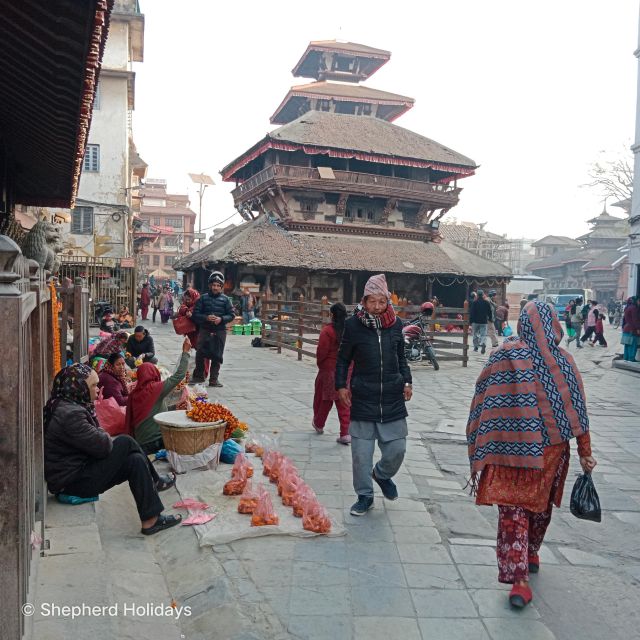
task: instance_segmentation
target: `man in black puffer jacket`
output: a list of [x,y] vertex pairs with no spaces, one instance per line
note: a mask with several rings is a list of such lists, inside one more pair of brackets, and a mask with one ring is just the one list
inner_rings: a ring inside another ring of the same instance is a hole
[[[380,487],[386,499],[395,500],[398,496],[397,488],[391,478],[397,473],[402,463],[406,448],[407,425],[406,420],[407,412],[405,404],[412,397],[412,377],[405,355],[401,320],[394,315],[384,273],[370,278],[366,285],[363,300],[355,315],[347,320],[337,360],[335,384],[340,402],[352,408],[350,430],[352,451],[353,483],[358,499],[351,509],[351,515],[361,516],[373,507],[373,478]],[[383,456],[373,469],[373,455],[376,439]],[[350,389],[347,388],[347,377],[350,363],[354,363]]]
[[150,362],[157,365],[157,359],[155,356],[155,350],[154,341],[149,333],[150,332],[140,325],[135,327],[134,332],[128,339],[126,345],[126,352],[130,354],[126,361],[129,368],[135,368],[135,360],[141,358],[146,362]]
[[204,382],[204,371],[205,359],[211,360],[209,387],[223,387],[219,381],[219,372],[223,361],[223,357],[226,340],[226,325],[235,318],[231,303],[228,297],[222,293],[224,282],[224,275],[218,271],[213,271],[209,277],[208,281],[210,292],[200,297],[195,304],[192,315],[192,320],[199,327],[195,369],[192,378],[192,383]]

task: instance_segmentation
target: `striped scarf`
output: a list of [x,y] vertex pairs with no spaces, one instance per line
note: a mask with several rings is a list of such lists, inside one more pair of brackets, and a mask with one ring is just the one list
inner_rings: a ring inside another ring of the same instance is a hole
[[392,327],[396,321],[396,315],[393,307],[391,303],[389,303],[386,310],[381,315],[371,315],[365,310],[362,304],[358,304],[354,309],[353,314],[367,327],[373,329],[380,329]]
[[491,464],[518,470],[525,469],[538,471],[543,468],[543,447],[567,441],[589,431],[589,426],[582,380],[572,357],[558,346],[562,338],[562,330],[554,310],[548,304],[538,301],[531,301],[521,311],[518,330],[519,337],[508,338],[501,347],[493,352],[477,380],[467,425],[467,442],[472,474],[472,485],[486,464]]

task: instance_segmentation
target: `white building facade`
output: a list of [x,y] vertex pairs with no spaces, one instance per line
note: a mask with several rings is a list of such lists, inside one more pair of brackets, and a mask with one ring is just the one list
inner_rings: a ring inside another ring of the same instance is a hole
[[70,213],[65,255],[81,257],[130,258],[133,252],[132,231],[133,211],[137,185],[144,172],[140,170],[141,163],[133,144],[131,126],[131,113],[134,107],[135,74],[132,69],[133,62],[143,62],[144,30],[144,17],[140,12],[138,0],[115,0],[98,88],[75,208]]

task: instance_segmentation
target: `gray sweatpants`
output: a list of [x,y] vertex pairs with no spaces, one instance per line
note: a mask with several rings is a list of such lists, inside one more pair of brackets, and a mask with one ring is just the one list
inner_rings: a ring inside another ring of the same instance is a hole
[[381,479],[390,479],[397,473],[403,461],[406,449],[406,439],[407,431],[406,418],[389,423],[381,423],[352,420],[350,427],[352,460],[353,482],[355,493],[359,496],[374,497],[373,481],[371,476],[376,440],[382,455],[375,468],[376,476]]

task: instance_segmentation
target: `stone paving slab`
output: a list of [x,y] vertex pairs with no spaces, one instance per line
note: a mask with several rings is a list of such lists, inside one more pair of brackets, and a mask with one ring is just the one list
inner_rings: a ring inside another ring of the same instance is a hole
[[[221,378],[225,386],[211,393],[257,431],[280,434],[280,450],[289,455],[329,509],[347,528],[347,538],[299,540],[270,537],[200,549],[189,528],[176,528],[147,540],[138,534],[134,507],[126,485],[109,492],[97,503],[64,513],[52,508],[47,535],[56,547],[42,562],[39,587],[42,596],[79,597],[83,592],[98,600],[137,593],[139,598],[164,598],[193,606],[193,615],[176,625],[141,620],[72,625],[62,620],[35,620],[33,638],[167,638],[239,640],[421,638],[425,640],[596,639],[608,628],[610,637],[632,637],[640,622],[633,606],[619,607],[620,595],[630,602],[639,601],[640,549],[636,549],[640,524],[640,492],[636,478],[640,471],[640,412],[634,375],[609,368],[614,345],[608,350],[584,349],[574,354],[583,373],[591,411],[594,452],[602,464],[594,477],[604,506],[601,525],[575,520],[564,506],[556,512],[541,557],[541,573],[533,577],[534,604],[520,613],[507,606],[508,585],[498,584],[494,550],[496,509],[476,506],[463,489],[468,471],[464,431],[473,384],[484,359],[473,353],[468,368],[445,362],[439,372],[416,367],[406,460],[397,479],[401,498],[393,504],[376,494],[375,510],[357,519],[347,513],[354,499],[351,485],[349,448],[335,443],[338,430],[336,415],[330,415],[325,436],[317,436],[310,427],[315,365],[308,357],[298,362],[294,354],[251,348],[245,336],[229,336]],[[171,368],[180,354],[180,340],[169,327],[149,323],[161,361]]]

